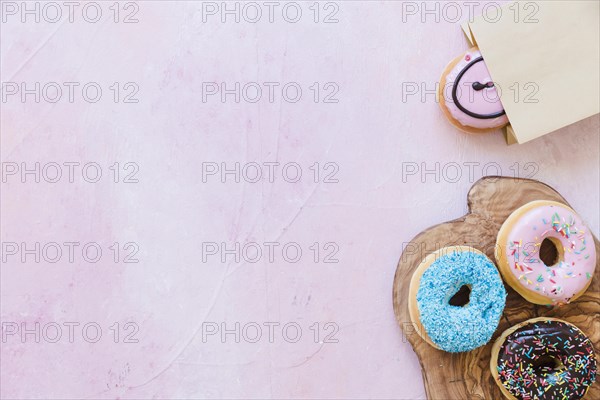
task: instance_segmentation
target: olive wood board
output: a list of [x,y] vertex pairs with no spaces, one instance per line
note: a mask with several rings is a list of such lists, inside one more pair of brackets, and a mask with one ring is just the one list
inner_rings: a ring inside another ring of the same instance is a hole
[[[591,339],[598,359],[600,351],[600,297],[598,273],[594,273],[591,284],[587,291],[573,303],[554,308],[529,303],[505,283],[508,294],[504,311],[496,331],[488,344],[467,353],[448,353],[434,348],[424,341],[415,331],[410,319],[408,306],[409,286],[413,272],[428,254],[443,247],[455,245],[470,246],[484,252],[495,264],[494,251],[497,234],[502,224],[511,213],[522,205],[535,200],[550,200],[569,204],[556,190],[541,182],[529,179],[489,176],[481,179],[474,184],[467,195],[468,213],[463,217],[431,227],[417,235],[404,249],[396,270],[393,286],[393,301],[394,311],[404,337],[412,346],[420,361],[427,399],[437,400],[464,399],[490,399],[499,400],[504,398],[490,372],[491,346],[504,330],[518,323],[531,318],[544,316],[559,318],[575,324]],[[597,380],[587,393],[586,399],[600,399],[600,388]],[[600,255],[600,243],[594,235],[598,266]],[[586,210],[575,210],[580,214],[586,221]]]

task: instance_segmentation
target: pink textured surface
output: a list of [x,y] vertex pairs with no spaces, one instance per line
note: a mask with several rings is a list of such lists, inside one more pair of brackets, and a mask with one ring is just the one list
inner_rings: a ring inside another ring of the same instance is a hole
[[[93,104],[81,100],[56,102],[7,100],[1,104],[1,156],[3,163],[98,162],[104,174],[100,182],[25,182],[11,175],[1,186],[2,242],[99,242],[105,254],[99,263],[36,262],[31,258],[8,257],[1,270],[1,321],[25,325],[95,321],[104,331],[98,343],[84,341],[77,329],[73,344],[64,338],[55,344],[12,335],[1,343],[1,398],[424,398],[419,362],[395,322],[391,299],[392,279],[404,243],[427,227],[465,214],[468,187],[486,173],[538,178],[560,191],[598,235],[599,121],[597,116],[524,145],[507,147],[500,133],[473,137],[456,131],[444,118],[432,95],[403,97],[403,81],[432,89],[446,63],[467,48],[458,23],[422,23],[416,16],[403,23],[400,2],[339,2],[338,24],[313,23],[308,3],[302,3],[305,17],[299,22],[221,23],[217,17],[202,22],[201,2],[139,2],[138,24],[113,23],[106,2],[101,22],[20,23],[16,18],[2,24],[0,44],[2,82],[99,82],[104,90],[103,100]],[[299,82],[304,96],[297,104],[263,99],[256,103],[202,99],[202,82]],[[277,175],[274,182],[202,181],[202,162],[254,162],[300,163],[304,177],[292,184]],[[299,263],[286,262],[278,252],[274,261],[202,260],[202,242],[298,242],[304,254]],[[297,343],[288,343],[277,329],[272,344],[265,335],[257,342],[201,335],[208,323],[227,324],[297,323],[304,331]],[[137,104],[114,103],[109,85],[134,81],[140,87]],[[113,183],[109,165],[134,161],[139,166],[138,183]],[[112,262],[111,243],[137,242],[139,263]],[[314,103],[309,85],[335,82],[339,86],[338,103]],[[137,343],[114,343],[109,326],[130,321],[138,325]],[[309,167],[316,162],[339,165],[338,183],[316,182]],[[319,321],[321,342],[327,321],[338,326],[337,343],[315,343],[310,326]],[[339,245],[338,263],[322,263],[324,243]],[[320,262],[314,262],[310,245],[317,241],[321,247]]]

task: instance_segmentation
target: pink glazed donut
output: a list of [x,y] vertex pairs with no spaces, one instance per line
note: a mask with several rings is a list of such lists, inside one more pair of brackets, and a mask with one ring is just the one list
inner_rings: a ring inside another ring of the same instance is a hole
[[498,91],[491,77],[488,69],[478,48],[474,47],[450,62],[442,74],[438,94],[439,103],[442,110],[451,123],[459,129],[471,133],[482,133],[498,129],[508,124],[508,119],[502,105]]
[[594,273],[597,259],[594,238],[578,214],[566,205],[551,201],[532,201],[514,211],[503,224],[498,234],[495,252],[496,259],[501,273],[505,281],[522,296],[532,303],[544,305],[557,305],[569,303],[582,295],[591,283]]

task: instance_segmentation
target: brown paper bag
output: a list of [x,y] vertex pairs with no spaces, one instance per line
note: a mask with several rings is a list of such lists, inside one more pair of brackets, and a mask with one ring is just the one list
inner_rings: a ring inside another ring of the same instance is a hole
[[471,44],[479,47],[492,77],[499,91],[501,100],[510,122],[506,133],[507,143],[523,143],[596,114],[600,112],[600,1],[522,1],[508,4],[485,15],[478,16],[463,25],[463,30]]

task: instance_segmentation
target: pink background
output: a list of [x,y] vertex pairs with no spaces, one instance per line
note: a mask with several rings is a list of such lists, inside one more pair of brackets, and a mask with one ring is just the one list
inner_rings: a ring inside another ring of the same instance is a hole
[[[104,330],[100,342],[88,343],[76,329],[74,343],[8,336],[1,346],[1,397],[12,398],[424,398],[419,362],[396,324],[391,299],[393,275],[404,243],[429,226],[464,215],[466,193],[475,180],[488,173],[539,178],[559,190],[599,235],[599,120],[597,116],[524,145],[507,147],[500,133],[473,136],[458,132],[445,120],[431,93],[403,98],[403,83],[412,82],[432,90],[445,64],[468,47],[457,23],[421,19],[419,14],[403,22],[400,2],[339,2],[338,23],[314,23],[311,3],[300,3],[304,14],[298,24],[287,23],[276,10],[274,22],[221,22],[218,14],[203,22],[201,2],[140,1],[137,24],[114,23],[108,3],[102,3],[104,15],[96,24],[84,22],[77,13],[75,23],[21,23],[16,16],[1,25],[1,73],[3,82],[98,82],[104,90],[100,102],[83,101],[78,91],[74,102],[21,101],[16,95],[1,103],[1,156],[3,163],[98,162],[104,175],[97,184],[63,178],[57,183],[20,181],[19,175],[6,177],[1,194],[3,242],[98,242],[105,252],[100,262],[51,263],[10,256],[1,268],[1,320],[31,327],[36,323],[95,322]],[[271,162],[300,164],[303,175],[298,183],[285,182],[279,169],[273,181],[222,183],[215,175],[202,182],[202,162]],[[217,95],[202,102],[202,82],[298,82],[304,94],[298,103],[286,103],[277,90],[274,101],[221,101]],[[304,253],[299,263],[286,262],[277,251],[274,262],[221,261],[217,255],[202,261],[202,242],[298,243]],[[298,323],[303,332],[297,343],[288,343],[277,328],[272,344],[264,335],[257,343],[216,335],[202,339],[208,322],[234,329],[235,324]],[[134,81],[139,87],[136,104],[114,103],[109,85]],[[133,162],[139,166],[138,183],[112,183],[111,164]],[[114,262],[108,245],[135,241],[139,263]],[[314,103],[309,85],[336,82],[338,103]],[[137,323],[136,343],[114,343],[109,326]],[[337,183],[315,182],[311,165],[337,164]],[[323,263],[324,245],[331,241],[338,246],[337,263]],[[328,321],[337,326],[336,343],[323,343]],[[316,263],[309,247],[317,241],[322,251]],[[320,336],[316,344],[310,327],[319,322]],[[420,172],[406,176],[406,170],[416,165]]]

